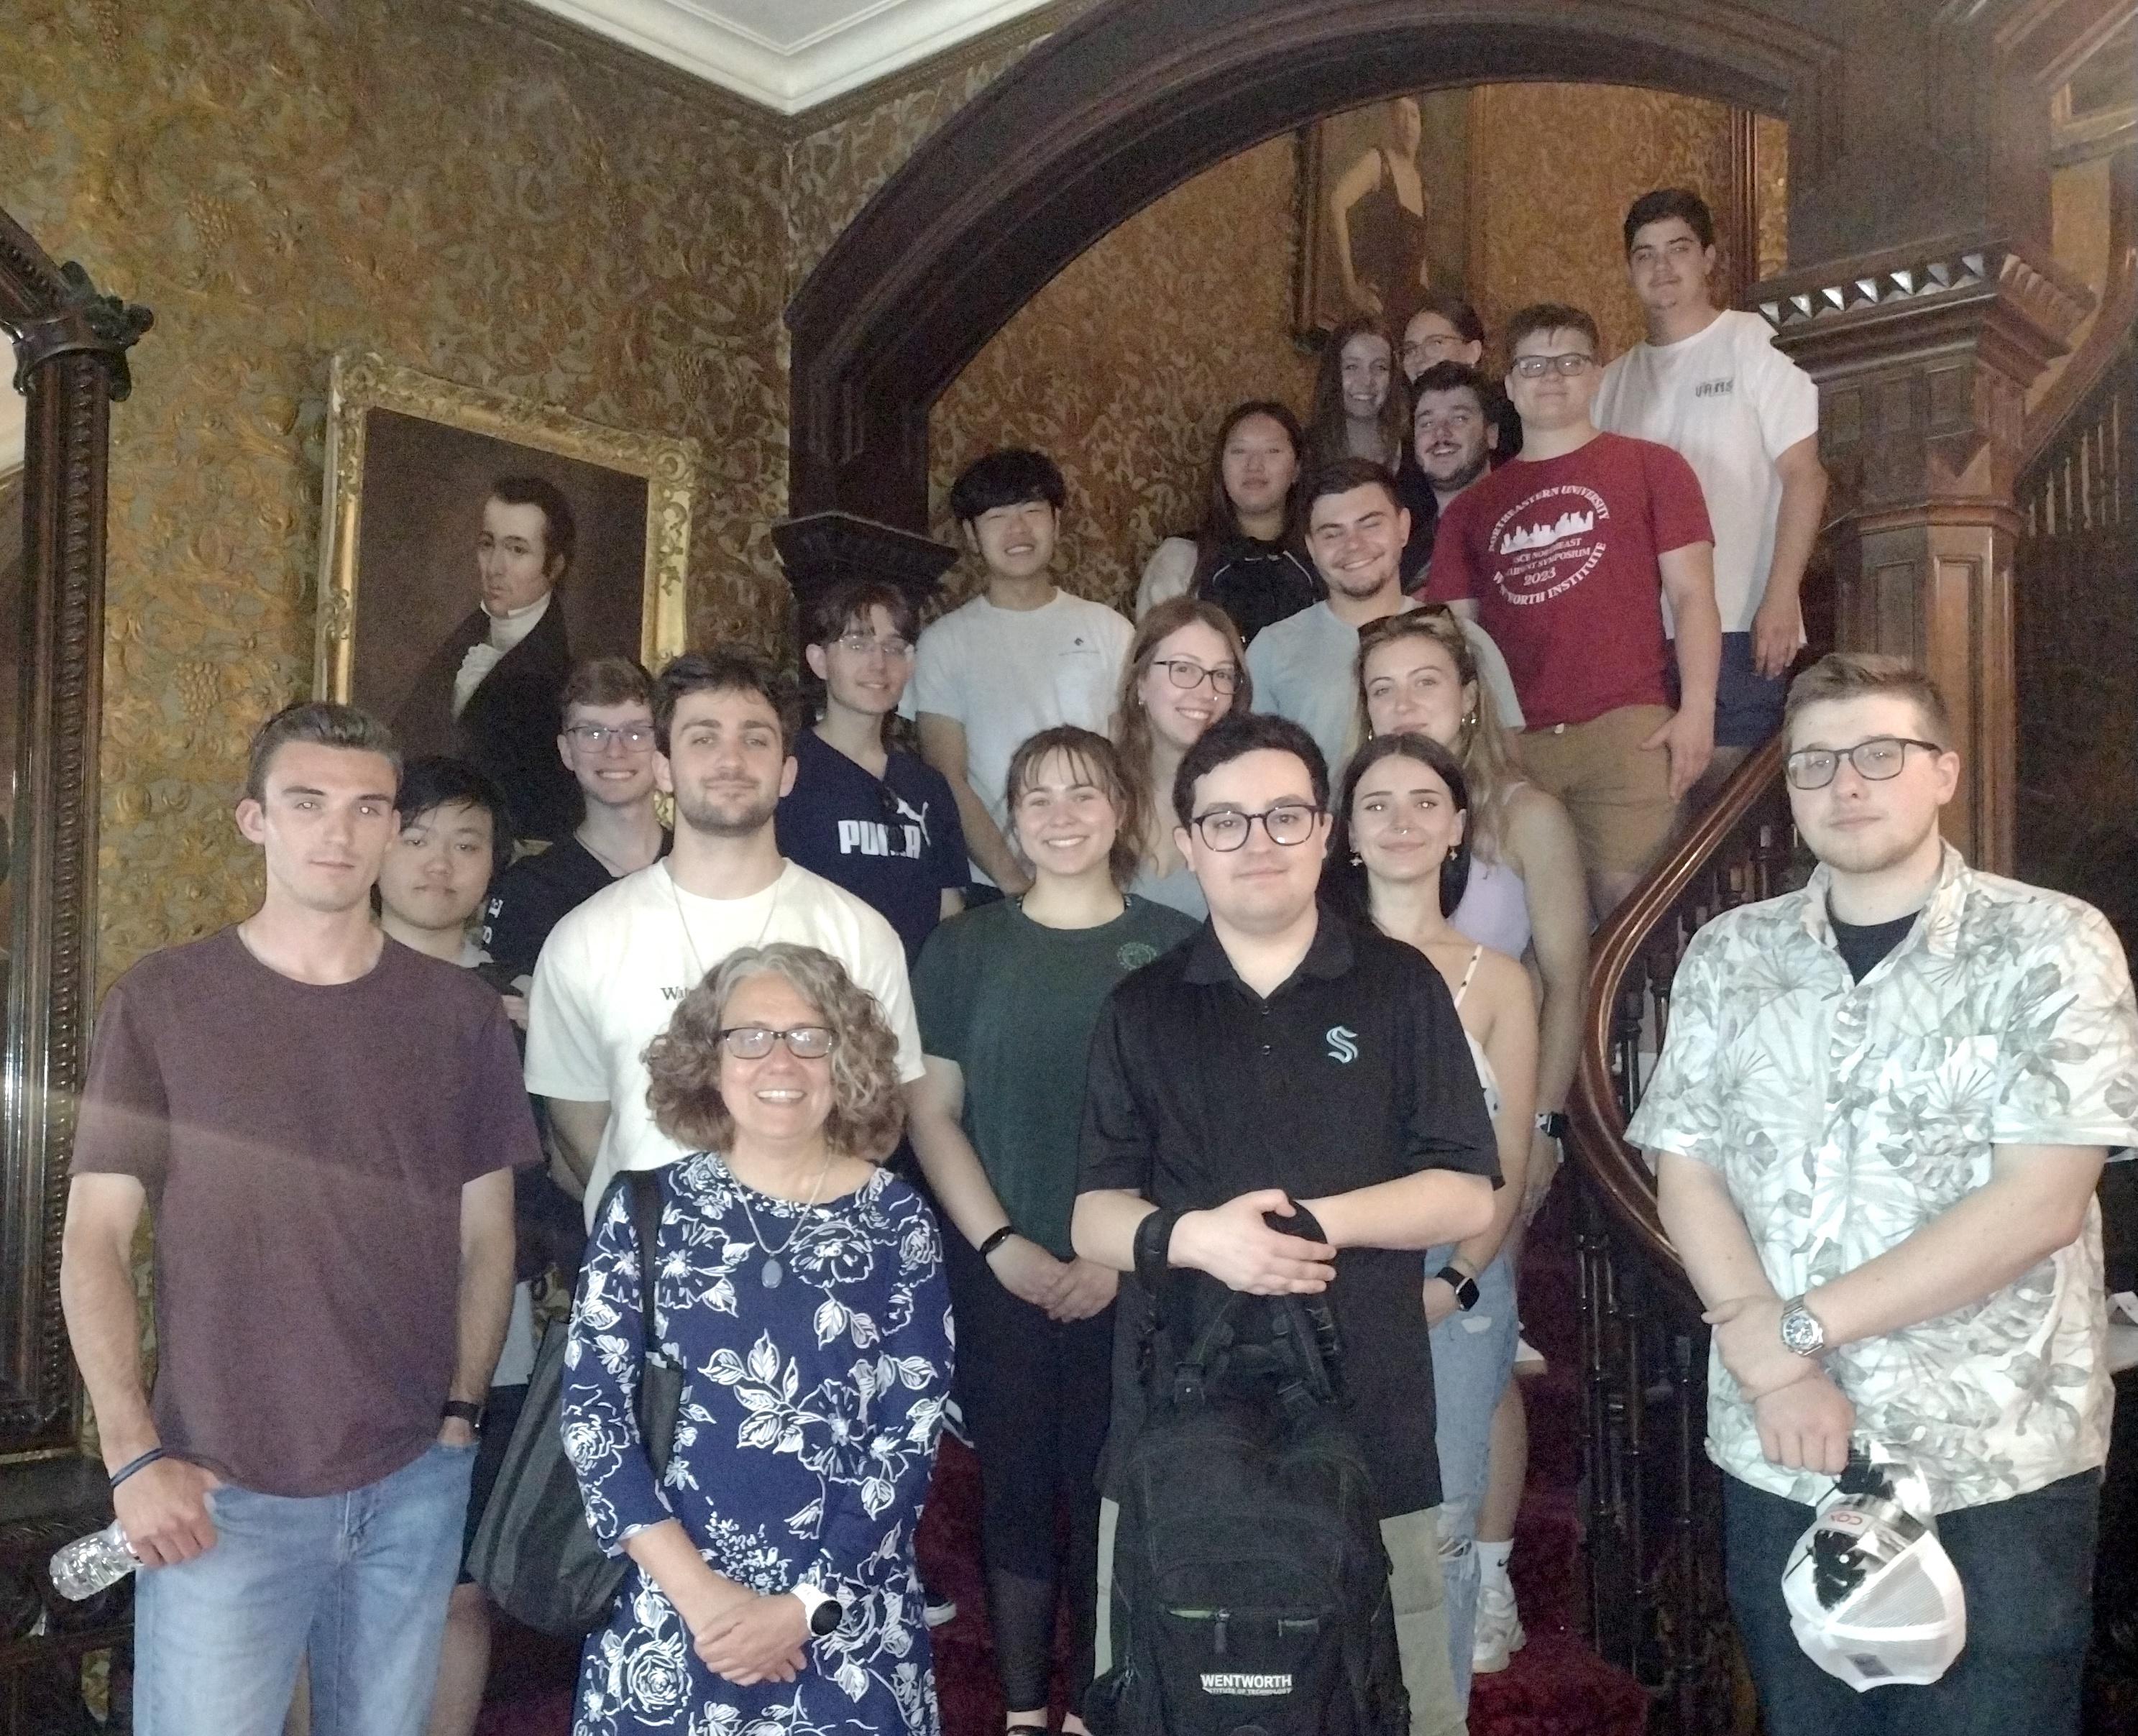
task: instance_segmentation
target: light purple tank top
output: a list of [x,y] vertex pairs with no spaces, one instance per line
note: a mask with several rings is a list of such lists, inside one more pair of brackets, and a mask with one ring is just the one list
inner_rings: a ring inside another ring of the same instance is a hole
[[[1452,928],[1469,939],[1519,960],[1525,955],[1533,934],[1524,879],[1503,860],[1487,861],[1474,853],[1464,895],[1448,919]],[[1525,785],[1525,780],[1511,784],[1506,793],[1508,798]]]

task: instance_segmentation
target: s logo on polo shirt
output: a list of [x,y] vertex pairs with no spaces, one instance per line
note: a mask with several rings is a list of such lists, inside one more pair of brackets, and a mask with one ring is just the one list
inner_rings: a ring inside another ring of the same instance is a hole
[[1340,1025],[1331,1028],[1325,1033],[1325,1040],[1329,1046],[1326,1052],[1331,1059],[1340,1064],[1348,1065],[1357,1059],[1359,1052],[1357,1032]]

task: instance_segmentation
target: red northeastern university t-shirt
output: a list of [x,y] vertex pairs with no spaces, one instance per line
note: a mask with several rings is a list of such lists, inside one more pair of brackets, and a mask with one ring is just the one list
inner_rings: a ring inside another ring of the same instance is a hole
[[1476,599],[1481,624],[1504,653],[1529,729],[1586,722],[1623,706],[1671,704],[1672,656],[1662,621],[1659,556],[1714,537],[1700,485],[1692,468],[1676,451],[1647,441],[1602,432],[1574,451],[1541,461],[1517,458],[1481,478],[1446,509],[1437,534],[1427,594],[1433,602]]

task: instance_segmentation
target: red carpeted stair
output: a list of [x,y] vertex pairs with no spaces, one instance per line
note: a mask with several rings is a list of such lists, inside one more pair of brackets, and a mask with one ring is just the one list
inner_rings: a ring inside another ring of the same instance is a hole
[[[1531,1436],[1530,1475],[1511,1568],[1529,1642],[1504,1672],[1477,1678],[1468,1722],[1472,1736],[1642,1736],[1647,1699],[1632,1679],[1604,1664],[1574,1629],[1581,1589],[1577,1501],[1579,1398],[1569,1179],[1563,1180],[1534,1230],[1524,1263],[1524,1311],[1529,1338],[1549,1358],[1548,1373],[1525,1382]],[[918,1544],[929,1585],[958,1601],[959,1617],[933,1636],[945,1736],[993,1736],[1002,1729],[1003,1709],[989,1656],[978,1555],[978,1475],[971,1453],[946,1438]],[[500,1634],[480,1736],[566,1736],[576,1651],[520,1631]]]

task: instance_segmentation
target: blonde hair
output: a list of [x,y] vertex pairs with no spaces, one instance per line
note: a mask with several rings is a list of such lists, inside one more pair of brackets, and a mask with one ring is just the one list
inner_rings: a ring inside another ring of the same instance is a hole
[[666,1031],[649,1045],[644,1057],[649,1074],[647,1102],[661,1132],[688,1148],[725,1152],[734,1137],[735,1123],[719,1087],[724,1048],[720,1033],[726,1005],[741,981],[762,974],[779,975],[808,1002],[832,1035],[830,1056],[834,1101],[822,1126],[826,1145],[842,1155],[880,1163],[896,1147],[904,1124],[904,1103],[898,1075],[896,1041],[873,996],[857,985],[840,960],[814,947],[783,942],[740,949],[728,955],[681,1002]]
[[1160,859],[1159,841],[1171,831],[1171,792],[1157,791],[1153,783],[1154,739],[1149,714],[1138,690],[1165,640],[1189,625],[1202,624],[1222,636],[1237,671],[1237,680],[1226,715],[1252,710],[1252,691],[1243,642],[1235,622],[1219,606],[1191,594],[1171,598],[1154,607],[1139,624],[1125,660],[1110,726],[1110,739],[1120,753],[1124,773],[1135,796],[1140,822],[1133,841],[1141,862],[1154,868]]
[[1835,651],[1826,654],[1794,678],[1788,690],[1784,714],[1784,741],[1802,710],[1818,704],[1871,695],[1889,695],[1913,701],[1926,737],[1948,749],[1953,737],[1950,714],[1945,699],[1934,681],[1916,666],[1897,656],[1870,652]]
[[1481,678],[1476,656],[1459,619],[1443,605],[1429,604],[1369,623],[1361,630],[1354,680],[1359,698],[1354,734],[1359,742],[1373,736],[1365,700],[1365,669],[1369,656],[1382,646],[1406,639],[1429,640],[1447,653],[1461,683],[1473,696],[1461,720],[1456,741],[1445,744],[1453,751],[1468,782],[1472,824],[1472,840],[1477,854],[1487,861],[1498,859],[1508,794],[1520,779],[1519,753],[1498,715],[1490,689]]

